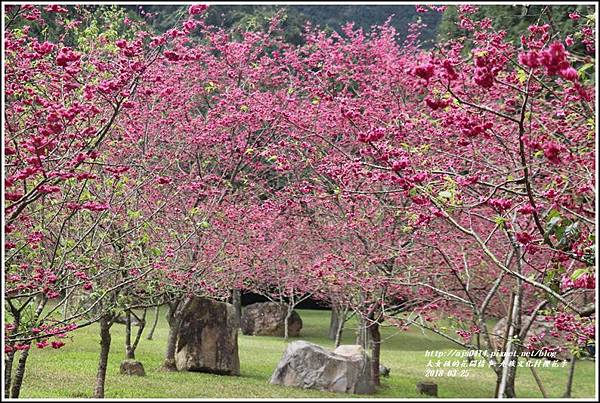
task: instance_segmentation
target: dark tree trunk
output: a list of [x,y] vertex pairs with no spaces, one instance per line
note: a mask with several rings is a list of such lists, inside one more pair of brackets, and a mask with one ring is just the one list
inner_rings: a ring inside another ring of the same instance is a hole
[[373,322],[370,327],[371,343],[371,372],[373,381],[376,386],[380,386],[380,375],[379,371],[380,361],[380,357],[381,337],[379,329],[379,325],[377,322]]
[[134,355],[138,345],[145,327],[147,310],[145,309],[144,308],[143,314],[141,318],[138,318],[138,328],[135,339],[133,343],[132,348],[133,353]]
[[572,387],[574,376],[576,359],[573,355],[571,358],[571,365],[570,365],[568,377],[566,389],[565,393],[563,397],[566,398],[571,398],[572,391]]
[[178,334],[180,329],[183,311],[191,299],[187,298],[185,299],[177,300],[169,305],[168,321],[169,325],[169,332],[167,342],[167,346],[165,354],[165,359],[161,368],[166,371],[177,371],[175,357]]
[[125,341],[126,359],[135,359],[135,352],[133,348],[132,349],[131,336],[131,311],[128,310],[126,313],[126,324],[125,322],[126,328]]
[[4,391],[5,398],[10,398],[10,393],[12,374],[12,366],[14,359],[15,354],[14,350],[5,354],[5,367],[4,371],[5,379],[4,387],[5,393]]
[[[126,359],[135,359],[135,352],[140,340],[143,331],[145,327],[146,309],[144,309],[143,314],[141,318],[139,318],[132,313],[131,310],[127,310],[126,315],[126,328],[125,345]],[[138,328],[136,334],[135,339],[133,343],[131,341],[132,316],[136,316],[135,317],[138,323]]]
[[105,390],[106,373],[111,341],[110,328],[112,324],[110,317],[105,316],[100,319],[100,327],[101,347],[98,366],[98,369],[96,377],[96,384],[94,390],[94,398],[104,398]]
[[165,359],[161,368],[166,371],[177,371],[175,360],[176,347],[178,334],[180,326],[180,322],[177,318],[173,318],[170,325],[169,330],[166,351],[165,355]]
[[[20,393],[24,377],[29,350],[28,349],[22,351],[20,355],[18,365],[14,377],[11,378],[12,366],[14,362],[14,353],[10,360],[10,371],[5,372],[5,393],[8,393],[8,389],[10,388],[10,398],[18,398]],[[42,297],[38,303],[32,318],[31,318],[33,322],[37,321],[47,302],[47,297]],[[9,303],[14,317],[16,328],[18,329],[21,316],[21,312],[25,305],[21,306],[21,308],[15,310],[12,304]],[[32,343],[30,340],[27,344],[30,348]]]
[[543,398],[547,398],[548,397],[545,389],[542,382],[537,373],[537,372],[533,366],[531,366],[529,367],[538,387],[539,388]]
[[[19,397],[22,384],[24,377],[29,350],[29,349],[21,351],[18,363],[15,374],[12,381],[11,392],[10,398],[17,398]],[[31,345],[31,343],[28,344]]]
[[[5,363],[4,374],[5,378],[4,383],[4,391],[5,398],[10,398],[10,392],[12,381],[12,368],[15,356],[14,343],[6,343],[7,346],[11,346],[13,350],[5,354]],[[13,323],[14,327],[13,332],[18,330],[20,322],[21,309],[15,308],[13,304],[9,302],[8,304],[14,319]]]
[[[504,391],[503,397],[508,398],[516,398],[515,385],[516,372],[511,371],[507,376]],[[497,377],[496,384],[496,391],[498,391],[502,382],[503,374],[501,370],[496,373]],[[517,364],[515,359],[515,365]]]
[[158,323],[159,317],[159,312],[160,308],[161,307],[157,306],[155,308],[154,314],[155,313],[154,321],[149,333],[148,332],[147,340],[152,340],[153,338],[154,333]]
[[505,396],[508,398],[516,398],[515,379],[516,381],[516,369],[518,357],[514,357],[514,359],[515,367],[510,369],[509,374],[506,385],[505,392]]
[[241,324],[242,308],[241,294],[241,290],[239,289],[234,289],[232,293],[232,305],[234,306],[238,328]]

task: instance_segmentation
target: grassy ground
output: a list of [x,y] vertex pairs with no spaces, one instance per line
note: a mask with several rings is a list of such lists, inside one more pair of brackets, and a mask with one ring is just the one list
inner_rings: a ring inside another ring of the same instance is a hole
[[[235,377],[188,372],[168,373],[157,371],[162,361],[168,329],[162,313],[153,341],[141,340],[136,356],[146,367],[147,377],[124,376],[119,374],[119,365],[124,355],[124,325],[114,324],[112,331],[112,346],[107,374],[106,398],[158,397],[167,398],[323,398],[327,397],[344,398],[361,396],[329,393],[270,385],[268,381],[285,348],[286,342],[280,338],[262,336],[258,337],[239,335],[239,350],[241,365],[241,376]],[[401,398],[416,397],[415,383],[422,380],[434,380],[438,385],[439,397],[492,397],[495,383],[495,376],[490,368],[470,368],[468,377],[425,377],[426,366],[430,358],[425,356],[425,350],[452,350],[456,347],[438,336],[423,333],[417,329],[398,333],[389,329],[383,329],[382,362],[391,369],[390,378],[383,378],[383,385],[373,397]],[[66,398],[91,397],[95,377],[99,345],[98,327],[91,326],[74,332],[74,339],[58,352],[49,348],[31,351],[21,397],[28,398],[59,397]],[[299,338],[328,347],[334,345],[326,336],[330,312],[299,310],[304,326]],[[572,397],[594,397],[595,366],[593,361],[582,361],[577,363]],[[566,383],[567,367],[561,368],[539,368],[538,372],[550,397],[561,397]],[[517,397],[542,397],[528,368],[521,368],[518,373]],[[353,329],[348,328],[342,343],[353,344],[355,335]],[[148,322],[153,323],[151,314]]]

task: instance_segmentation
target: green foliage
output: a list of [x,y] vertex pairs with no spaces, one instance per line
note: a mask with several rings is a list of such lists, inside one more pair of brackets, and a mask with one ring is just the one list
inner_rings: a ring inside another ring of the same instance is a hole
[[68,11],[65,16],[65,23],[73,23],[79,20],[80,24],[75,24],[71,30],[65,30],[63,23],[59,23],[58,19],[63,17],[63,14],[49,12],[42,10],[42,15],[46,23],[42,27],[37,23],[32,23],[24,19],[15,20],[16,29],[28,25],[30,29],[30,34],[36,37],[41,41],[49,41],[55,43],[62,43],[67,46],[86,52],[91,45],[98,46],[100,37],[109,40],[105,48],[108,52],[117,50],[113,43],[118,38],[132,39],[135,32],[130,26],[125,25],[124,19],[128,14],[126,7],[115,5],[78,5],[65,7]]
[[[381,25],[392,15],[391,25],[398,31],[400,40],[406,37],[408,24],[421,18],[424,23],[428,25],[423,34],[423,40],[434,39],[437,26],[441,18],[441,14],[433,11],[423,14],[416,13],[414,5],[378,5],[374,6],[360,5],[290,5],[286,6],[278,5],[217,5],[209,6],[206,16],[207,23],[240,31],[266,29],[272,16],[283,10],[281,26],[284,32],[284,37],[287,42],[296,45],[303,43],[302,36],[305,24],[309,22],[313,25],[317,25],[329,31],[339,31],[344,24],[351,21],[355,23],[355,28],[361,27],[368,32],[373,25]],[[143,5],[145,13],[158,13],[146,19],[154,28],[158,32],[164,32],[173,27],[176,22],[186,18],[187,12],[187,6],[179,5]],[[139,18],[144,18],[138,6],[123,6]]]
[[558,242],[557,247],[568,252],[573,242],[580,236],[579,224],[577,221],[573,221],[560,215],[558,211],[553,209],[547,214],[546,219],[545,237],[548,238],[553,235]]
[[[562,38],[575,32],[576,21],[570,19],[568,15],[572,12],[577,12],[583,16],[593,13],[593,6],[589,5],[486,5],[479,7],[479,11],[472,15],[474,20],[480,20],[486,17],[491,19],[493,28],[499,30],[506,30],[506,39],[513,42],[515,46],[520,47],[520,36],[526,34],[527,30],[530,25],[549,23],[551,27],[551,35],[557,35]],[[458,27],[458,16],[456,6],[450,6],[444,14],[438,27],[438,38],[443,40],[465,36],[466,32]],[[586,53],[580,44],[569,50],[574,53]]]

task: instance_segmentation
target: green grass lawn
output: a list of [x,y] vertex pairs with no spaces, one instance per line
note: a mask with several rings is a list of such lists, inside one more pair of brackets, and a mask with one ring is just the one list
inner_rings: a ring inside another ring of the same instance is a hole
[[[344,398],[362,396],[330,393],[271,385],[268,381],[287,344],[283,339],[261,336],[239,336],[239,351],[241,366],[241,377],[222,376],[193,372],[168,373],[157,370],[162,362],[168,329],[163,312],[153,341],[142,338],[135,357],[144,363],[147,377],[119,375],[119,365],[124,356],[124,325],[114,324],[112,330],[112,343],[106,382],[106,398],[160,397],[165,398],[323,398],[327,397]],[[438,384],[439,397],[453,397],[488,398],[493,396],[495,377],[490,368],[469,368],[469,377],[448,377],[426,378],[425,371],[429,358],[425,356],[425,350],[453,350],[455,346],[441,337],[412,329],[402,333],[386,328],[381,332],[384,340],[382,347],[382,363],[391,369],[390,378],[382,378],[383,385],[373,397],[392,398],[417,397],[414,384],[421,380],[432,380]],[[94,383],[99,351],[98,326],[91,326],[76,331],[72,340],[59,351],[48,348],[42,350],[32,349],[22,390],[21,397],[26,398],[58,397],[65,398],[91,397]],[[299,310],[304,325],[299,338],[330,348],[334,343],[326,337],[329,320],[329,311]],[[572,397],[593,397],[595,393],[595,367],[593,361],[581,361],[577,363]],[[562,368],[539,368],[538,372],[550,397],[561,397],[564,390],[568,367]],[[528,368],[520,368],[518,372],[517,397],[542,397]],[[343,339],[343,344],[354,344],[355,334],[351,322]],[[152,324],[152,314],[147,322]]]

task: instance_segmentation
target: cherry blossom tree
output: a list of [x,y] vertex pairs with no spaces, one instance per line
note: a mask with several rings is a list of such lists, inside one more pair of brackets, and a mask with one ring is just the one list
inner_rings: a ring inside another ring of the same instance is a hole
[[[485,351],[497,378],[496,397],[515,397],[516,368],[521,351],[544,348],[543,338],[529,331],[538,316],[553,324],[555,334],[565,336],[574,356],[594,340],[595,303],[586,291],[595,288],[595,123],[593,19],[574,14],[578,32],[559,32],[543,13],[517,43],[506,40],[506,32],[493,29],[490,19],[475,19],[476,6],[457,5],[458,27],[464,35],[426,47],[420,42],[421,23],[412,24],[403,42],[389,23],[366,32],[348,23],[339,33],[308,26],[301,47],[285,43],[278,13],[263,32],[231,32],[205,23],[205,5],[192,5],[176,26],[157,36],[113,7],[95,14],[85,7],[25,5],[5,9],[5,256],[6,305],[11,317],[5,325],[5,395],[18,398],[30,346],[61,348],[70,331],[99,322],[102,343],[94,396],[103,398],[112,324],[123,311],[127,319],[126,357],[133,357],[142,331],[131,340],[131,319],[136,310],[167,304],[170,329],[163,368],[174,370],[176,341],[183,313],[192,297],[228,298],[232,290],[249,289],[288,304],[288,316],[299,302],[311,296],[354,313],[371,336],[372,376],[379,385],[380,327],[390,325],[402,330],[413,324],[436,333],[465,348]],[[499,360],[486,321],[501,317],[508,318]],[[447,6],[418,6],[418,12],[443,12]]]

